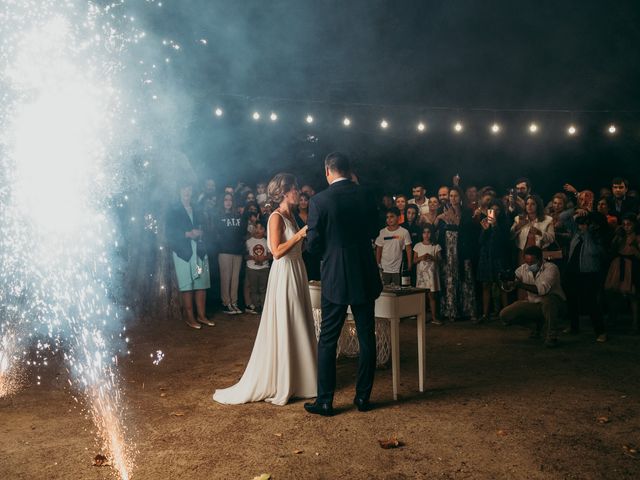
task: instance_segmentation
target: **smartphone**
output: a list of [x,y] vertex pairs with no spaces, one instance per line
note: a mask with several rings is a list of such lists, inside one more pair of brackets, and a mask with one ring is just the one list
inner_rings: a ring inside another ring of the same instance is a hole
[[488,208],[487,215],[488,219],[492,221],[495,221],[495,210],[491,208],[489,210]]

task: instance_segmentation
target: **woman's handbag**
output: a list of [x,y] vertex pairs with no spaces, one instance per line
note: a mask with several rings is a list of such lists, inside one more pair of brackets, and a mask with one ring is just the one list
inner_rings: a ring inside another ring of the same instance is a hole
[[548,261],[558,261],[563,259],[563,250],[555,240],[553,243],[543,250],[543,258]]

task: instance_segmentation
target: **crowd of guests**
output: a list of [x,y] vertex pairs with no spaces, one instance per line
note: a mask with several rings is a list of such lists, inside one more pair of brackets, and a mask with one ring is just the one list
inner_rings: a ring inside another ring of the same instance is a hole
[[[555,346],[562,319],[566,320],[565,333],[579,333],[581,313],[589,315],[598,342],[607,342],[606,324],[614,324],[623,308],[630,308],[633,330],[638,331],[638,301],[640,297],[640,250],[638,242],[639,205],[636,191],[630,190],[627,179],[617,177],[596,196],[592,190],[579,190],[568,183],[546,203],[534,190],[530,180],[520,177],[506,192],[490,186],[463,185],[459,176],[455,176],[450,185],[442,185],[433,196],[428,196],[423,184],[413,184],[410,197],[403,193],[383,194],[379,206],[381,231],[372,244],[384,284],[391,288],[410,285],[427,290],[430,319],[435,325],[466,319],[478,324],[499,317],[505,325],[527,319],[534,323],[532,337],[544,336],[545,346]],[[267,184],[226,186],[218,193],[214,180],[208,179],[197,196],[193,194],[193,185],[183,185],[180,201],[167,218],[167,237],[171,248],[189,325],[194,328],[214,323],[206,319],[203,290],[219,293],[224,313],[231,315],[243,312],[260,313],[265,292],[271,258],[266,238],[266,224],[273,208],[267,197]],[[311,186],[303,185],[295,218],[300,228],[307,223],[309,200],[315,193]],[[305,252],[304,258],[310,280],[320,280],[320,259]],[[190,307],[195,299],[196,312]]]

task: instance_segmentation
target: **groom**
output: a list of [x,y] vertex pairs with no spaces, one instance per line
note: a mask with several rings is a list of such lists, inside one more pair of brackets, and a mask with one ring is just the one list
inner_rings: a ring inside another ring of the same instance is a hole
[[364,189],[352,182],[352,173],[349,160],[344,154],[333,152],[325,158],[325,174],[330,187],[310,198],[308,219],[307,248],[311,252],[322,256],[321,272],[322,286],[322,319],[318,350],[317,400],[304,405],[307,412],[327,416],[333,415],[333,399],[336,381],[336,354],[337,344],[345,319],[347,308],[351,306],[357,330],[360,352],[354,403],[360,411],[371,410],[370,398],[376,364],[376,350],[374,304],[382,289],[380,278],[371,243],[378,233],[376,202],[367,195]]

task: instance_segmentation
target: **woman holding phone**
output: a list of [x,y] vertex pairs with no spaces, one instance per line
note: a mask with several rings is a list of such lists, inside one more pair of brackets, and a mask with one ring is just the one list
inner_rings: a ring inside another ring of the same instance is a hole
[[443,259],[441,273],[442,278],[441,287],[441,311],[442,317],[454,321],[458,318],[466,317],[475,320],[476,314],[476,305],[475,288],[470,255],[471,248],[470,241],[473,237],[471,233],[472,222],[470,213],[467,208],[463,208],[461,190],[454,186],[449,190],[449,200],[445,206],[444,212],[436,218],[437,237],[443,253]]
[[555,241],[555,232],[552,217],[544,214],[544,205],[542,199],[537,195],[530,195],[526,198],[525,205],[525,213],[516,217],[514,222],[511,228],[511,232],[516,244],[518,251],[518,266],[523,263],[523,251],[530,246],[536,246],[544,249]]
[[[480,248],[477,275],[476,279],[482,283],[482,315],[479,320],[479,324],[488,320],[491,303],[492,291],[499,283],[499,274],[510,267],[509,257],[510,247],[509,249],[510,238],[507,217],[501,202],[494,199],[489,206],[486,217],[480,221],[481,231],[479,240]],[[501,305],[494,305],[494,311],[499,312],[501,308],[507,305],[507,293],[501,290]]]

